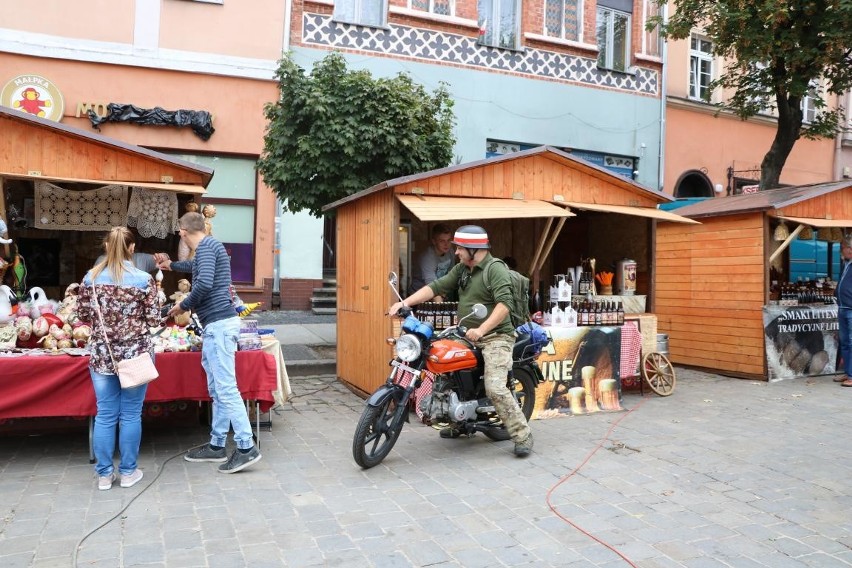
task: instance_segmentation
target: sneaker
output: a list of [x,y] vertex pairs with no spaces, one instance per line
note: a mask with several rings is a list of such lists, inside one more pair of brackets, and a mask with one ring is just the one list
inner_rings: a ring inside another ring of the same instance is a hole
[[221,473],[236,473],[261,460],[261,454],[256,446],[253,446],[249,452],[243,453],[236,449],[224,465],[219,466],[218,471]]
[[514,452],[517,457],[527,457],[531,452],[534,445],[534,441],[531,433],[524,441],[515,443]]
[[460,431],[449,427],[447,427],[440,430],[439,434],[441,438],[449,439],[453,439],[458,438],[462,435]]
[[121,474],[120,487],[125,488],[131,487],[140,481],[143,477],[143,472],[137,468],[134,472],[128,475]]
[[115,473],[111,472],[108,476],[98,476],[98,489],[102,491],[110,490],[116,478]]
[[184,459],[190,462],[209,462],[220,463],[228,461],[225,448],[217,450],[212,449],[209,443],[191,450],[185,454]]

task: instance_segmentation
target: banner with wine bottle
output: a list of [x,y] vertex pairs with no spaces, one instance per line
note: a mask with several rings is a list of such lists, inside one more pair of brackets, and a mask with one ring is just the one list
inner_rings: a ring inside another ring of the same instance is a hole
[[807,303],[793,306],[783,305],[769,305],[763,307],[764,338],[767,361],[768,377],[770,381],[810,376],[829,375],[836,374],[838,354],[838,333],[837,306],[833,304]]

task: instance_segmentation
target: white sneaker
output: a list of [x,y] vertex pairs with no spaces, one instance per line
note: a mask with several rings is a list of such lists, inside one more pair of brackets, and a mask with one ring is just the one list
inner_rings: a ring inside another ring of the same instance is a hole
[[137,468],[134,472],[128,475],[121,475],[120,487],[125,488],[131,487],[140,481],[143,477],[143,472]]
[[116,478],[115,473],[111,472],[108,476],[98,476],[98,489],[102,491],[110,490]]

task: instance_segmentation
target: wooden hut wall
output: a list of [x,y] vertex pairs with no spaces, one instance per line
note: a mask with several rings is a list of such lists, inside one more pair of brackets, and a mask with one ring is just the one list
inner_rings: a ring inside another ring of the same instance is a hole
[[659,223],[656,235],[656,256],[655,309],[659,333],[668,333],[671,360],[676,363],[719,370],[742,376],[765,376],[764,342],[762,320],[762,308],[765,303],[766,258],[764,251],[765,227],[763,213],[701,218],[702,225],[685,225],[673,223]]
[[391,319],[384,314],[395,298],[387,283],[388,272],[397,269],[398,246],[395,239],[399,219],[396,200],[390,192],[378,192],[353,201],[338,209],[337,265],[338,285],[337,308],[337,376],[362,392],[371,392],[385,381],[389,368],[387,364],[392,355],[391,349],[384,341],[391,333]]
[[495,198],[511,198],[520,192],[524,199],[553,200],[555,195],[561,195],[564,201],[619,205],[654,207],[661,201],[632,188],[626,181],[623,189],[601,172],[555,155],[536,155],[514,160],[504,160],[491,164],[487,163],[474,168],[454,171],[394,187],[395,193],[410,193],[421,189],[425,195],[457,196]]
[[828,214],[837,219],[848,219],[852,218],[852,190],[847,189],[819,196],[791,205],[786,206],[778,210],[777,214],[786,216],[795,217],[817,218],[822,219]]
[[31,125],[0,117],[0,131],[4,132],[0,139],[0,171],[14,174],[29,175],[33,172],[39,172],[42,176],[110,181],[111,180],[162,183],[162,176],[170,176],[174,184],[202,184],[202,179],[199,173],[143,155],[138,155],[118,148],[100,144],[92,140],[77,138],[66,133],[45,128],[36,128]]

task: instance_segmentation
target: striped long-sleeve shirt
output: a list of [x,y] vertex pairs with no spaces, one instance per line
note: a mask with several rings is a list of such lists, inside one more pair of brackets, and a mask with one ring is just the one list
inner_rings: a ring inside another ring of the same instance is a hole
[[171,270],[192,273],[192,288],[190,294],[180,302],[181,308],[194,311],[204,325],[224,319],[236,316],[236,311],[230,293],[231,277],[230,260],[224,246],[211,236],[205,236],[199,244],[192,260],[171,262]]

